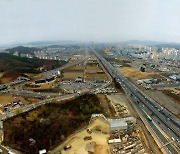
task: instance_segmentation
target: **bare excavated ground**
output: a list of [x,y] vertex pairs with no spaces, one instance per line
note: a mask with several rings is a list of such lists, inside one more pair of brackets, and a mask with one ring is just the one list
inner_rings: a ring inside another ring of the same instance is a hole
[[[3,94],[1,95],[0,96],[0,104],[3,105],[8,104],[6,103],[11,103],[12,101],[12,100],[16,97],[10,94]],[[37,102],[38,100],[34,98],[19,97],[18,97],[23,104],[31,104],[31,102]]]
[[125,77],[131,78],[135,78],[139,80],[140,79],[154,78],[158,78],[160,77],[153,72],[142,72],[137,69],[136,69],[132,67],[120,67],[122,68],[117,68],[119,72],[120,71]]
[[85,64],[84,66],[80,65],[75,66],[68,69],[65,69],[63,72],[63,80],[74,80],[79,77],[83,78],[85,82],[86,81],[96,81],[98,79],[108,80],[107,76],[99,64],[91,64],[91,65],[84,63]]
[[74,80],[79,77],[83,78],[84,76],[84,67],[82,66],[76,66],[72,67],[63,71],[63,80]]
[[178,104],[180,105],[180,89],[173,88],[171,89],[163,90],[162,92],[169,97]]
[[85,80],[88,81],[92,81],[97,79],[101,79],[106,80],[108,79],[106,74],[105,73],[100,67],[101,66],[98,65],[94,66],[86,66],[85,75]]
[[[76,133],[72,135],[67,140],[50,152],[51,153],[53,154],[54,152],[61,151],[62,154],[89,154],[88,150],[89,151],[93,152],[96,154],[108,154],[109,148],[107,141],[109,137],[109,133],[108,135],[109,130],[109,126],[107,122],[100,118],[97,119],[92,121],[87,127]],[[72,148],[69,149],[65,151],[63,148],[63,147],[68,144],[71,145]],[[93,138],[90,140],[84,140],[85,136],[86,138],[87,136],[91,136]],[[92,132],[90,135],[87,131],[87,129],[91,130]],[[99,128],[100,130],[100,131],[98,130]]]
[[127,111],[127,114],[124,116],[129,116],[133,115],[133,111],[130,105],[130,103],[124,94],[114,94],[110,95],[107,95],[107,98],[115,105],[121,104],[120,105],[125,107]]

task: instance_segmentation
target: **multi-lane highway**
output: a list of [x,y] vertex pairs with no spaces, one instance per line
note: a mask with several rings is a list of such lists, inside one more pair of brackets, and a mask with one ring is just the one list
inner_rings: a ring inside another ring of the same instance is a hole
[[[156,134],[160,138],[162,143],[166,144],[169,140],[168,140],[161,134],[161,130],[158,129],[159,127],[160,128],[165,131],[169,138],[174,140],[174,142],[177,147],[178,148],[175,148],[171,145],[167,145],[167,147],[169,151],[169,153],[175,153],[173,154],[179,153],[178,149],[180,146],[180,130],[179,132],[180,124],[180,120],[175,117],[168,111],[164,109],[158,104],[154,101],[148,97],[137,87],[120,73],[105,59],[98,53],[93,49],[92,50],[96,56],[111,75],[121,86],[125,92],[129,97],[129,98],[133,103],[142,115],[142,116],[146,118],[147,117],[147,113],[152,116],[153,120],[153,122],[149,122],[150,127],[151,127]],[[158,126],[158,128],[156,127],[156,123]]]

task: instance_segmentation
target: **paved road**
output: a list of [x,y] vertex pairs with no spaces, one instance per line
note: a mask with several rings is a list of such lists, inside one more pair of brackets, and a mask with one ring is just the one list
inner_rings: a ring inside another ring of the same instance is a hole
[[[77,97],[78,96],[80,96],[76,93],[72,94],[71,94],[60,96],[57,97],[44,100],[41,101],[37,103],[28,105],[25,106],[20,108],[20,113],[29,111],[38,107],[42,105],[44,105],[50,103],[54,100],[61,101],[59,100],[64,100]],[[16,112],[18,111],[13,111],[6,113],[0,116],[0,120],[4,120],[8,118],[12,117],[18,114],[20,114]]]
[[[169,138],[174,137],[176,145],[179,146],[180,146],[180,142],[179,144],[180,138],[180,132],[179,130],[180,126],[179,119],[178,119],[174,117],[170,116],[170,114],[167,110],[159,112],[160,107],[161,108],[158,104],[148,97],[138,88],[131,82],[126,78],[119,72],[106,60],[99,54],[94,50],[92,48],[92,50],[96,56],[101,62],[114,79],[119,83],[131,100],[137,107],[145,118],[147,117],[147,114],[142,110],[141,109],[142,107],[138,105],[141,103],[148,109],[148,113],[150,111],[152,115],[159,119],[164,125],[163,124],[163,128],[167,131],[171,132],[172,136],[169,136]],[[153,123],[150,123],[151,128],[157,133],[162,142],[163,139],[163,143],[165,143],[169,141],[165,139],[164,139],[163,135],[162,135]],[[176,154],[177,153],[179,153],[173,146],[169,145],[167,146],[169,150],[170,151]],[[169,120],[166,119],[169,118]],[[161,124],[160,127],[162,127]]]
[[8,152],[8,151],[10,151],[5,148],[3,147],[5,146],[0,145],[0,149],[2,150],[2,154],[8,154]]
[[151,86],[155,89],[159,89],[159,90],[163,89],[176,88],[180,88],[180,82],[176,82],[178,83],[172,83],[166,84],[168,83],[160,84],[152,84]]

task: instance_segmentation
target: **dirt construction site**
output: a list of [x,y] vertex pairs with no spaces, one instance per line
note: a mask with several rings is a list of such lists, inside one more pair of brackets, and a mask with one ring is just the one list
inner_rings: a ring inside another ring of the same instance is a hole
[[[109,135],[109,126],[107,122],[101,119],[97,119],[91,122],[88,127],[81,130],[75,134],[70,136],[66,141],[56,148],[50,153],[54,154],[56,152],[61,151],[62,154],[87,154],[91,153],[102,154],[107,154],[109,153],[109,149],[107,141],[110,136]],[[71,145],[71,148],[67,150],[65,150],[63,149],[65,145]]]
[[[60,153],[65,154],[111,154],[109,153],[118,154],[121,150],[121,153],[127,153],[133,151],[131,150],[136,151],[136,153],[142,154],[149,153],[148,149],[145,142],[145,138],[140,127],[136,125],[133,130],[129,131],[125,131],[115,132],[112,135],[109,131],[109,123],[102,118],[95,118],[87,127],[78,131],[67,138],[61,145],[57,147],[49,153],[56,154]],[[119,139],[122,141],[118,142],[110,143],[110,140],[118,140]],[[69,147],[70,148],[65,149],[65,147]]]
[[122,68],[117,68],[119,72],[120,71],[125,77],[132,78],[134,78],[139,80],[140,79],[144,79],[151,78],[160,77],[158,76],[153,72],[142,72],[132,67],[120,67]]
[[[136,123],[132,124],[132,127],[127,129],[128,130],[117,130],[113,132],[110,131],[110,122],[101,117],[96,118],[92,119],[87,127],[85,127],[79,130],[70,136],[61,144],[49,153],[56,154],[60,154],[58,153],[67,154],[115,154],[124,153],[122,154],[130,153],[134,153],[143,154],[150,153],[149,145],[148,140],[152,140],[151,142],[152,144],[153,139],[147,138],[147,131],[142,124],[140,125]],[[104,95],[104,97],[103,98],[101,93],[101,103],[103,99],[112,105],[114,109],[116,114],[120,111],[116,110],[117,106],[118,105],[124,108],[121,114],[117,115],[116,118],[128,117],[133,115],[134,117],[135,113],[134,110],[129,103],[127,99],[124,95],[119,93],[119,94]],[[159,152],[157,147],[155,143],[153,143],[155,148],[156,152]],[[70,148],[65,149],[65,147],[69,147]]]

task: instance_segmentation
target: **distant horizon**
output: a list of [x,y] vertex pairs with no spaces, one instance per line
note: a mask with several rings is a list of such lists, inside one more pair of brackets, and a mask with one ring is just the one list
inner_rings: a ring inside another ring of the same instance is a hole
[[179,8],[180,4],[180,0],[173,0],[173,2],[168,0],[120,0],[85,0],[50,0],[1,0],[0,3],[1,8],[0,11],[0,44],[10,44],[30,42],[40,40],[44,41],[53,40],[72,40],[80,42],[122,42],[130,40],[151,40],[159,42],[176,42],[180,43],[180,22],[179,18],[180,10]]
[[[162,41],[146,40],[133,40],[117,41],[110,42],[106,41],[85,41],[69,40],[51,40],[43,41],[39,40],[37,41],[21,42],[8,43],[4,44],[0,44],[1,49],[3,46],[4,48],[7,47],[15,47],[19,46],[32,45],[38,43],[42,44],[42,45],[46,43],[48,44],[59,45],[66,43],[93,43],[91,42],[99,44],[104,43],[116,44],[117,43],[127,43],[131,44],[131,42],[135,42],[140,43],[137,45],[145,45],[145,43],[149,43],[151,44],[152,42],[152,46],[155,45],[171,44],[174,45],[180,45],[180,43],[178,42],[170,42]],[[154,43],[156,44],[153,44]]]

